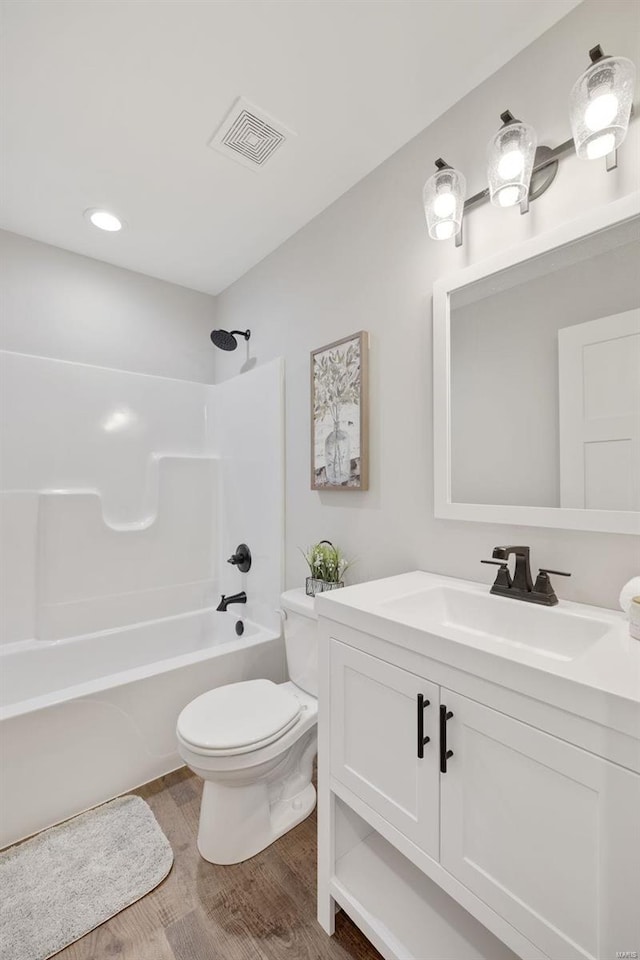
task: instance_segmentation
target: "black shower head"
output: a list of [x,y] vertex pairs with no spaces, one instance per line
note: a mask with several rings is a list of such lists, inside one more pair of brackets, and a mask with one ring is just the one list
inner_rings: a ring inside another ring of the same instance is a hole
[[225,330],[220,329],[218,330],[213,330],[210,335],[212,341],[215,346],[226,351],[232,351],[236,349],[238,344],[236,337],[241,335],[247,342],[250,338],[250,330],[242,331],[233,331],[229,332]]

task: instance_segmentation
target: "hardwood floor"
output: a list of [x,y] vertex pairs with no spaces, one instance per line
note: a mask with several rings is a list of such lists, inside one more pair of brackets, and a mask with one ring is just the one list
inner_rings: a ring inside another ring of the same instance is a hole
[[57,955],[55,960],[380,960],[380,955],[342,911],[336,917],[336,935],[330,939],[315,920],[316,844],[316,814],[310,817],[256,857],[239,865],[222,867],[209,864],[199,856],[196,847],[201,781],[184,768],[135,791],[148,802],[173,848],[176,861],[168,877],[154,891]]

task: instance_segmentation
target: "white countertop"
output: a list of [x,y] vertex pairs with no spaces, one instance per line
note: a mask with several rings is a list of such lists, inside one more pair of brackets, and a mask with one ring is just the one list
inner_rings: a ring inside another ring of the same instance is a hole
[[[488,585],[416,571],[317,595],[316,608],[319,616],[348,626],[517,691],[640,739],[640,642],[630,637],[627,617],[621,612],[565,601],[551,608],[490,594]],[[450,591],[462,591],[469,604],[480,603],[482,612],[495,613],[498,621],[510,624],[509,638],[496,636],[486,629],[465,628],[441,611],[436,617],[433,607],[422,600],[439,589],[441,596],[461,596]],[[538,649],[530,640],[537,627],[544,641]],[[523,644],[518,642],[520,619],[528,638]],[[554,648],[554,637],[558,637],[558,652]],[[581,646],[582,633],[589,639]]]

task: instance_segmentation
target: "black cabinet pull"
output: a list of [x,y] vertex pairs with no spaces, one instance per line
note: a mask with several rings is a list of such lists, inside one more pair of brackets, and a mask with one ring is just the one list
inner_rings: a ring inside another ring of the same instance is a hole
[[453,756],[453,751],[447,749],[447,721],[453,717],[453,711],[447,711],[446,705],[440,705],[440,769],[441,773],[447,773],[447,760]]
[[424,735],[424,709],[430,705],[430,701],[421,694],[417,694],[417,755],[421,760],[424,756],[424,746],[430,741],[430,737]]

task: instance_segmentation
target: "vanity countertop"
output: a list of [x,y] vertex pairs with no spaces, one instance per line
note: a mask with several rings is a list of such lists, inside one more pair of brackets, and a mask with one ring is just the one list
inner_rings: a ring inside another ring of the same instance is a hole
[[490,594],[488,585],[417,571],[316,595],[316,608],[320,616],[374,636],[450,666],[517,691],[640,740],[640,642],[630,637],[627,617],[621,612],[565,601],[551,608]]

